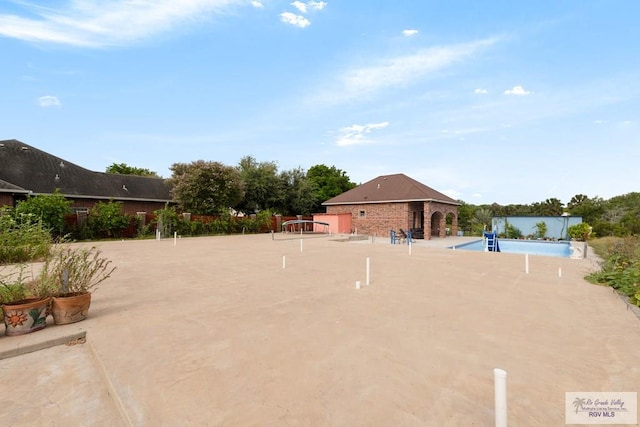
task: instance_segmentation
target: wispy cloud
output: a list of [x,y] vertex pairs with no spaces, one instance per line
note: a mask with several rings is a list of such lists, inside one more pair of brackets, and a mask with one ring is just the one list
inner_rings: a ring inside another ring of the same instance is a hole
[[290,4],[295,7],[298,11],[302,13],[306,13],[307,11],[307,7],[306,3],[298,1],[295,1]]
[[478,88],[474,90],[475,95],[476,94],[488,94],[488,90],[483,88]]
[[375,142],[369,136],[373,130],[376,130],[385,128],[390,124],[387,122],[380,122],[382,123],[377,123],[362,125],[355,124],[351,126],[342,128],[339,130],[339,134],[335,144],[338,146],[351,146],[356,145],[369,144]]
[[252,6],[256,8],[264,8],[264,6],[260,1],[256,0],[252,0],[251,3]]
[[402,32],[404,36],[409,37],[416,35],[420,31],[413,29],[406,29]]
[[513,88],[506,90],[505,90],[504,94],[506,95],[525,96],[530,94],[531,92],[523,88],[523,86],[517,85],[519,86],[514,86]]
[[[304,2],[296,0],[290,4],[300,13],[305,14],[311,11],[318,11],[323,9],[327,6],[327,2],[317,1],[310,1]],[[281,21],[288,24],[303,28],[308,26],[312,23],[305,16],[287,11],[280,14]]]
[[41,107],[59,107],[62,105],[59,99],[55,96],[42,96],[37,99],[37,104]]
[[339,87],[332,90],[326,91],[319,97],[326,103],[340,103],[365,96],[387,88],[406,86],[423,79],[436,72],[468,59],[498,42],[499,38],[488,38],[464,44],[434,47],[420,50],[412,54],[401,56],[393,56],[380,59],[377,64],[362,67],[347,69],[339,78]]
[[312,23],[308,19],[301,15],[298,15],[291,12],[284,12],[280,14],[281,21],[287,24],[289,24],[300,28],[304,28],[310,25]]
[[306,4],[309,9],[314,10],[320,10],[324,9],[327,5],[327,3],[322,1],[315,1],[311,0],[313,1],[308,1]]
[[[213,14],[225,12],[229,7],[247,4],[245,0],[192,0],[178,2],[174,0],[135,1],[127,0],[111,0],[98,2],[90,0],[74,0],[66,7],[39,7],[26,2],[17,2],[25,8],[24,16],[4,14],[0,14],[0,36],[14,38],[32,42],[62,44],[92,48],[123,45],[150,37],[156,34],[170,30],[186,24],[205,20]],[[259,1],[255,0],[250,3],[258,8]]]

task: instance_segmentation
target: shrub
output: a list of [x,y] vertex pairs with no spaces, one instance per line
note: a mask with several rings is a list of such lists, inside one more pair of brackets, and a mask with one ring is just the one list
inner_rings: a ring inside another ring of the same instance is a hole
[[44,227],[50,229],[55,235],[60,236],[64,234],[66,226],[65,220],[65,216],[71,212],[70,206],[72,202],[66,198],[56,189],[54,193],[50,195],[41,195],[29,197],[25,200],[18,202],[15,211],[18,215],[22,214],[29,215],[36,221],[40,221]]
[[121,202],[109,201],[108,203],[102,202],[97,203],[90,209],[88,220],[88,226],[94,237],[117,237],[121,235],[124,230],[128,227],[131,221],[130,215],[123,214]]
[[41,259],[49,252],[52,242],[52,238],[48,229],[43,226],[41,222],[36,219],[31,215],[21,214],[16,214],[12,208],[4,208],[0,210],[0,263],[18,263]]
[[600,239],[592,245],[597,254],[604,259],[601,265],[600,271],[592,273],[586,276],[586,280],[592,283],[607,285],[617,290],[628,297],[631,303],[640,306],[640,238],[636,237],[628,237],[626,238],[616,238]]
[[588,224],[583,222],[583,223],[578,224],[568,227],[568,233],[571,238],[578,240],[586,241],[591,237],[592,233],[592,227]]

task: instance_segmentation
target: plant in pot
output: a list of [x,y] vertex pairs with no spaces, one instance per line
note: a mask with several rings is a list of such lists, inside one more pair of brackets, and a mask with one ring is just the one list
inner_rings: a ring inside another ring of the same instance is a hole
[[101,283],[110,277],[116,267],[111,266],[111,260],[103,257],[101,251],[95,247],[87,248],[75,248],[68,246],[53,248],[51,255],[45,261],[40,276],[40,281],[47,284],[42,286],[51,289],[52,295],[51,312],[55,324],[69,324],[84,320],[87,316],[91,301],[91,295]]
[[5,327],[5,335],[10,336],[21,335],[37,331],[46,327],[46,319],[48,315],[50,302],[49,290],[46,285],[36,280],[27,280],[24,272],[25,266],[21,265],[18,271],[8,275],[0,276],[0,301]]

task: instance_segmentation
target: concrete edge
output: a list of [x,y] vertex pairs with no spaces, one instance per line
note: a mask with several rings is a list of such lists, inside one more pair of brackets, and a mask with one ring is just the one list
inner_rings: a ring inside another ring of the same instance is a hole
[[108,374],[107,370],[90,340],[87,340],[87,344],[93,359],[100,373],[103,382],[106,386],[112,402],[115,406],[120,416],[120,418],[123,424],[128,427],[135,427],[127,412],[123,402],[117,392],[115,387]]
[[86,331],[80,331],[78,332],[72,333],[52,338],[38,342],[22,346],[18,346],[4,350],[0,350],[0,360],[18,356],[29,353],[61,345],[70,343],[76,340],[82,340],[86,339]]

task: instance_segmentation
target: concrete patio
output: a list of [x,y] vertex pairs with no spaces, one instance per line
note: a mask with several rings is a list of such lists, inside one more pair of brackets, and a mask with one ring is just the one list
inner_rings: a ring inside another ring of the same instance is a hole
[[[523,256],[445,249],[469,238],[451,237],[407,245],[390,245],[385,238],[355,242],[338,241],[341,236],[300,236],[276,234],[111,242],[97,244],[119,269],[94,295],[89,319],[66,327],[50,325],[42,331],[19,337],[0,337],[1,424],[15,426],[91,425],[96,426],[494,426],[493,368],[502,368],[508,372],[508,425],[549,427],[565,425],[565,391],[637,391],[640,380],[640,320],[611,289],[588,284],[582,278],[597,266],[593,259],[575,260],[532,255],[526,275]],[[370,266],[370,285],[366,284],[367,258]]]

